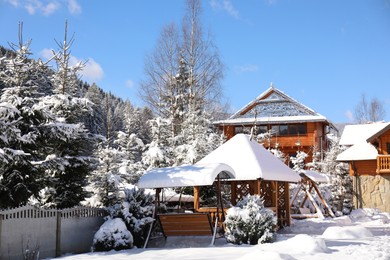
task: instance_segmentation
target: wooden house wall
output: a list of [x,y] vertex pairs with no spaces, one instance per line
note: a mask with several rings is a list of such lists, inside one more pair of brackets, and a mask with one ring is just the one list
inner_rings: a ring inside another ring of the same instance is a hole
[[375,160],[365,160],[363,161],[355,161],[351,163],[350,164],[350,175],[353,176],[355,175],[355,168],[357,172],[357,175],[376,175],[377,161]]
[[[313,146],[320,150],[324,151],[327,150],[327,146],[326,133],[324,133],[324,129],[327,124],[320,122],[307,122],[307,133],[303,135],[285,136],[276,136],[272,137],[270,143],[266,140],[263,146],[267,148],[270,147],[274,148],[278,143],[278,147],[284,154],[289,155],[295,154],[298,151],[303,151],[309,155],[306,159],[306,163],[312,161]],[[232,125],[226,125],[221,128],[224,132],[225,136],[229,139],[234,136],[236,126]],[[296,144],[299,142],[299,145]]]
[[378,138],[378,145],[379,143],[378,151],[379,149],[379,154],[388,155],[389,155],[388,148],[388,144],[390,144],[390,130],[388,130]]

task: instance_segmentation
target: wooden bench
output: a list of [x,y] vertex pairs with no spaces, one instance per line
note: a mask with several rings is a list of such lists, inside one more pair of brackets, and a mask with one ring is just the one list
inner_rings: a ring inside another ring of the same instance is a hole
[[161,225],[162,230],[165,237],[172,236],[213,236],[213,228],[211,219],[210,214],[204,213],[173,213],[171,214],[161,214],[157,215],[159,221]]

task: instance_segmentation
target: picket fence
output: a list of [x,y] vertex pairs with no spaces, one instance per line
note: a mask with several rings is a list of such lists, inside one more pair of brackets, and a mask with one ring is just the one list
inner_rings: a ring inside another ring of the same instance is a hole
[[92,242],[95,233],[103,223],[106,212],[102,209],[82,207],[78,207],[60,210],[54,209],[43,209],[30,206],[24,206],[19,208],[3,210],[0,211],[0,259],[23,259],[26,254],[33,251],[39,252],[39,258],[46,258],[57,257],[69,253],[82,253],[91,251]]

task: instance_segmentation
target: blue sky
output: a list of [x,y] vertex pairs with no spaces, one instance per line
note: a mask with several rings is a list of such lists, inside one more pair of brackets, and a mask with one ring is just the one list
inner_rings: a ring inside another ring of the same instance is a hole
[[[266,90],[271,84],[334,122],[350,122],[352,113],[363,93],[370,99],[375,97],[385,104],[386,116],[385,120],[390,121],[390,0],[203,0],[203,26],[212,33],[214,43],[219,49],[225,68],[222,84],[225,97],[229,100],[233,110],[237,110]],[[75,41],[72,50],[73,60],[89,60],[82,79],[90,83],[94,82],[103,89],[123,98],[128,98],[136,105],[143,105],[136,92],[143,77],[145,55],[153,52],[162,27],[171,22],[180,22],[184,13],[185,0],[117,0],[113,1],[95,0],[0,0],[0,45],[8,46],[8,42],[17,42],[18,22],[24,21],[24,39],[32,39],[31,49],[35,57],[46,57],[48,50],[57,48],[55,40],[62,41],[65,22],[68,18],[68,31],[75,34]]]

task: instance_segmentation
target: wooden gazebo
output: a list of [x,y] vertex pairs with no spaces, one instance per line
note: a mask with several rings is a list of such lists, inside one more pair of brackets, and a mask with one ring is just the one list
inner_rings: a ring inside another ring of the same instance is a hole
[[[233,206],[244,197],[249,194],[253,195],[257,194],[263,197],[265,206],[273,210],[276,214],[279,226],[290,226],[290,204],[289,183],[296,183],[300,181],[301,177],[280,160],[263,147],[262,145],[251,139],[250,135],[241,134],[237,134],[211,153],[198,162],[198,164],[221,163],[229,165],[234,171],[235,175],[234,179],[231,179],[224,183],[230,184],[231,190],[231,203]],[[194,207],[196,211],[201,212],[211,211],[213,209],[204,209],[199,207],[198,198],[198,187],[194,187]]]
[[[263,197],[265,206],[272,209],[277,215],[279,226],[290,226],[290,204],[289,183],[296,183],[300,181],[301,177],[257,142],[251,139],[249,135],[241,134],[237,134],[215,150],[194,165],[186,166],[162,168],[152,170],[143,175],[137,185],[141,188],[154,188],[159,189],[169,187],[186,187],[190,186],[194,187],[194,212],[210,213],[213,220],[218,207],[209,208],[211,207],[204,208],[200,207],[200,198],[199,191],[202,186],[210,186],[218,179],[231,187],[231,203],[233,206],[244,197],[249,194],[253,195],[257,194]],[[222,214],[219,219],[223,218]]]

